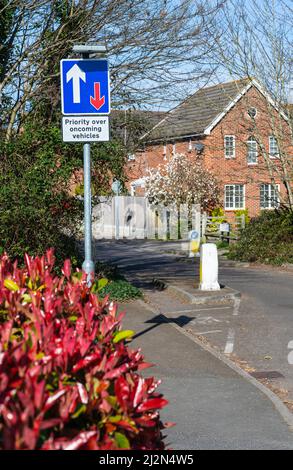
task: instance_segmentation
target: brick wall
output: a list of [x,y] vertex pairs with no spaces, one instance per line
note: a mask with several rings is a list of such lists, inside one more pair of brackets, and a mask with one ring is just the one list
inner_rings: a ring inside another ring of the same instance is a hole
[[[225,185],[244,185],[245,206],[248,210],[250,216],[256,216],[260,211],[260,185],[264,183],[271,183],[273,177],[275,183],[279,185],[281,198],[286,198],[285,187],[282,182],[282,167],[278,159],[269,159],[269,135],[276,135],[282,153],[293,156],[292,141],[288,124],[257,89],[252,87],[231,109],[226,115],[214,128],[209,135],[204,136],[198,140],[204,144],[204,152],[199,156],[194,148],[195,139],[191,140],[175,141],[166,145],[161,144],[145,146],[145,150],[137,154],[134,162],[130,162],[127,169],[130,181],[140,178],[147,174],[148,170],[156,168],[160,164],[165,164],[172,156],[173,152],[186,154],[191,158],[201,158],[204,166],[215,174],[222,189],[223,208],[224,200]],[[257,142],[257,164],[247,164],[247,141],[252,135]],[[225,158],[224,151],[224,136],[231,135],[235,136],[235,158]],[[234,218],[234,209],[226,210],[227,218]],[[256,108],[256,116],[252,118],[247,112],[252,108]]]

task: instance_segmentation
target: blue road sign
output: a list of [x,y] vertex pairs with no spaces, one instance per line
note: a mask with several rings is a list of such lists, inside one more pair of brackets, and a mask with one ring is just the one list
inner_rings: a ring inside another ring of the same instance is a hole
[[61,89],[62,111],[63,115],[97,115],[110,113],[110,95],[109,78],[108,61],[104,59],[65,59],[61,61]]

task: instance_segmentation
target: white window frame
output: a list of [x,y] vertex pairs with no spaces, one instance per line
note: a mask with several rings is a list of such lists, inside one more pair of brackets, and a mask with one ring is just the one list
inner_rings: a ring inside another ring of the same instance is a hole
[[[280,202],[279,194],[280,192],[280,184],[265,183],[261,183],[259,188],[260,192],[260,209],[263,210],[272,210],[278,207]],[[261,189],[264,185],[268,186],[269,188],[269,200],[268,198],[269,207],[266,207],[262,206]],[[277,203],[276,205],[272,205],[271,195],[271,191],[272,187],[276,187],[278,194]]]
[[129,163],[131,161],[135,161],[136,159],[136,158],[135,154],[128,154],[128,156],[127,156]]
[[[279,157],[279,146],[276,137],[274,135],[270,135],[269,138],[269,154],[270,158],[274,159]],[[274,145],[277,149],[277,153],[272,153],[271,148],[272,150],[272,147],[271,142],[273,138],[276,145]]]
[[[236,140],[235,135],[225,135],[224,138],[224,154],[226,159],[235,158],[236,154]],[[232,138],[233,140],[233,154],[231,155],[227,155],[227,151],[228,149],[226,145],[226,138]]]
[[[247,146],[247,164],[250,165],[257,165],[258,163],[258,144],[256,140],[253,136],[250,136],[247,140],[246,142]],[[255,157],[256,161],[249,161],[249,154],[250,152],[255,154]],[[256,144],[254,152],[249,149],[249,143],[250,145],[253,141]]]
[[[245,184],[239,183],[235,183],[237,184],[229,184],[225,185],[224,194],[224,207],[226,211],[232,211],[245,209]],[[243,203],[241,207],[236,207],[235,202],[236,185],[237,186],[242,186],[243,188]],[[227,207],[226,202],[226,192],[228,187],[233,187],[233,207]]]

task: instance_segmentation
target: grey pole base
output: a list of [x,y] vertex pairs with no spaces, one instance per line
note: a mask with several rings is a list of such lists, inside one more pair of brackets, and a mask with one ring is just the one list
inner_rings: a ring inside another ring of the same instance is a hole
[[95,266],[93,261],[91,260],[85,260],[82,265],[82,269],[87,275],[87,282],[89,286],[89,288],[91,284],[94,276]]

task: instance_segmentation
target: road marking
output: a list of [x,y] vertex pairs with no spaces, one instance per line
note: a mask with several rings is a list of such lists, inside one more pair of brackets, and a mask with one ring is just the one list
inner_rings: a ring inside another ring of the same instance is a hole
[[196,332],[196,335],[204,335],[214,333],[218,333],[223,331],[221,330],[212,330],[210,331],[200,332]]
[[199,317],[191,321],[192,324],[204,324],[202,325],[209,324],[214,322],[216,323],[220,323],[224,321],[215,318],[211,316],[205,316],[203,317]]
[[202,311],[217,310],[231,309],[232,307],[230,306],[228,307],[214,307],[198,309],[183,310],[179,310],[171,312],[168,312],[168,314],[185,313],[194,313]]
[[[288,354],[288,363],[291,365],[293,365],[293,350]],[[288,344],[288,349],[293,349],[293,341],[292,339]]]
[[228,332],[228,336],[226,344],[224,351],[225,354],[230,354],[232,353],[234,349],[235,331],[233,328],[230,328]]
[[240,313],[239,312],[240,305],[241,299],[239,298],[235,298],[234,301],[233,314],[231,315],[236,316]]

